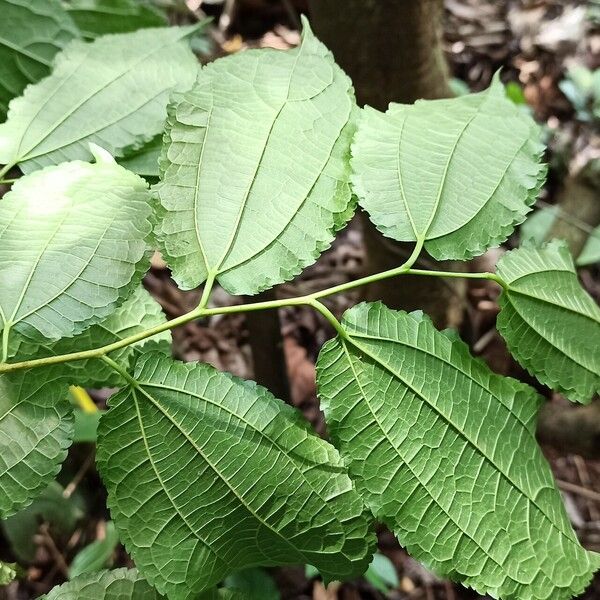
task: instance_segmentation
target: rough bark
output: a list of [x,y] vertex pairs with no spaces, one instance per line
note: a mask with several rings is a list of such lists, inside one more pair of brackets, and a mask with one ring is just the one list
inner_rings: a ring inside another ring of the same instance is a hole
[[[448,73],[440,42],[440,19],[443,6],[440,0],[310,0],[311,21],[316,34],[333,52],[336,60],[353,80],[359,105],[367,104],[384,111],[390,102],[410,103],[420,98],[435,99],[452,95],[448,82]],[[407,310],[422,309],[430,315],[438,326],[458,325],[462,311],[462,283],[429,278],[404,277],[401,281],[389,280],[375,283],[365,290],[365,300],[381,300],[388,306]],[[384,238],[372,225],[364,212],[361,216],[367,253],[367,273],[373,273],[397,266],[405,260],[412,249],[412,245],[394,242]]]

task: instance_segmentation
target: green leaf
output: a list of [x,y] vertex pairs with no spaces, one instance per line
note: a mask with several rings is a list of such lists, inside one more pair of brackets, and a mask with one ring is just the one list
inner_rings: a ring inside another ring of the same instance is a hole
[[516,225],[522,222],[537,196],[547,170],[539,161],[543,151],[538,126],[505,96],[504,89],[497,76],[487,91],[446,100],[418,101],[412,105],[391,104],[386,114],[366,107],[352,149],[353,185],[361,206],[367,210],[372,221],[385,236],[401,241],[423,241],[426,251],[436,259],[469,259],[506,240]]
[[120,568],[82,575],[68,582],[53,588],[48,594],[41,596],[38,600],[160,600],[164,598],[143,579],[135,569]]
[[[526,240],[532,240],[538,245],[543,243],[557,218],[567,218],[561,214],[559,206],[550,206],[538,210],[531,215],[527,219],[520,228],[521,239]],[[590,232],[586,242],[575,262],[578,267],[591,265],[600,262],[600,225]]]
[[136,0],[69,0],[66,8],[84,37],[88,39],[93,39],[104,34],[115,33],[124,33],[150,27],[160,27],[168,24],[165,14],[152,5]]
[[102,411],[86,412],[76,407],[73,412],[74,416],[74,430],[73,443],[95,443],[97,439],[97,430]]
[[563,393],[570,399],[586,403],[600,390],[600,309],[589,295],[581,287],[566,243],[554,240],[540,248],[525,246],[507,253],[498,261],[497,273],[507,285],[500,298],[501,311],[497,321],[498,330],[504,338],[511,353],[524,368],[546,385]]
[[330,245],[336,231],[348,221],[354,209],[349,182],[348,153],[354,129],[355,104],[351,82],[335,63],[330,52],[314,37],[305,19],[302,46],[289,51],[253,50],[217,60],[202,69],[194,88],[171,103],[160,164],[162,182],[157,187],[160,202],[158,236],[166,259],[180,288],[192,289],[213,275],[230,294],[253,294],[294,277]]
[[264,569],[254,568],[236,572],[226,578],[224,584],[226,588],[239,592],[249,600],[280,600],[281,596],[274,580]]
[[23,96],[11,101],[7,122],[0,126],[0,164],[18,164],[25,173],[66,160],[90,158],[89,142],[97,143],[116,156],[123,156],[127,150],[140,146],[162,131],[166,114],[166,105],[171,91],[188,89],[196,77],[198,65],[186,39],[196,29],[195,27],[146,29],[130,33],[104,36],[91,43],[75,41],[57,56],[52,74],[42,81],[27,88]]
[[63,494],[64,490],[62,486],[53,480],[30,505],[2,522],[3,533],[10,545],[12,551],[19,561],[30,563],[35,560],[37,547],[34,537],[38,532],[41,522],[45,522],[50,525],[52,535],[69,536],[73,533],[79,520],[84,516],[83,505],[79,497],[75,493],[66,499]]
[[347,311],[343,324],[349,339],[336,338],[325,345],[318,359],[318,381],[321,400],[330,433],[349,465],[350,475],[375,517],[388,525],[397,535],[401,544],[415,557],[437,572],[496,598],[527,600],[566,599],[582,591],[600,564],[600,555],[582,549],[571,527],[550,470],[535,440],[535,421],[541,398],[527,385],[493,374],[483,362],[472,358],[466,345],[455,335],[438,332],[424,314],[397,312],[378,304],[362,304]]
[[15,563],[8,563],[0,561],[0,586],[4,586],[10,584],[17,576],[17,571],[18,565]]
[[93,164],[75,161],[48,168],[20,179],[0,203],[0,325],[6,340],[12,331],[33,341],[46,343],[79,333],[91,324],[100,322],[119,306],[138,285],[150,262],[146,240],[151,232],[149,194],[146,184],[142,179],[117,165],[105,151],[96,146],[94,150],[97,162]]
[[72,579],[86,573],[91,573],[99,570],[106,566],[113,554],[119,542],[119,537],[113,522],[109,521],[106,525],[105,537],[103,539],[94,541],[82,549],[74,556],[69,569],[69,578]]
[[162,136],[158,135],[139,149],[128,154],[118,161],[123,167],[141,176],[159,178],[159,168],[158,163],[162,148]]
[[133,383],[109,401],[110,409],[101,419],[98,435],[98,467],[109,494],[108,502],[121,539],[146,578],[172,600],[191,600],[235,571],[248,567],[311,563],[329,578],[344,579],[361,574],[367,567],[374,542],[362,504],[335,449],[313,433],[299,412],[271,395],[268,390],[219,372],[208,365],[177,363],[163,355],[147,353],[138,358]]
[[365,579],[378,590],[385,594],[391,590],[399,586],[399,581],[395,566],[389,558],[384,555],[379,553],[375,553],[373,560],[368,569],[365,575]]
[[[68,354],[105,346],[164,323],[167,319],[160,306],[143,287],[139,286],[123,304],[101,322],[88,328],[77,336],[70,338],[63,338],[50,346],[27,343],[17,339],[14,345],[19,347],[15,350],[13,362],[23,360]],[[88,359],[54,366],[72,383],[88,388],[115,387],[123,383],[122,377],[101,359]],[[127,369],[134,356],[145,350],[144,346],[150,342],[146,339],[110,353],[110,357]],[[166,353],[170,353],[171,335],[168,330],[151,338],[153,349],[164,346]]]
[[29,371],[18,371],[14,373],[0,375],[0,518],[4,519],[31,503],[34,498],[39,495],[59,471],[73,438],[73,419],[71,407],[67,399],[67,391],[64,381],[55,378],[53,372],[38,368],[34,378]]
[[54,55],[67,45],[71,40],[79,36],[77,28],[75,24],[62,6],[60,0],[0,0],[0,121],[4,120],[10,99],[20,95],[27,84],[34,83],[49,74]]

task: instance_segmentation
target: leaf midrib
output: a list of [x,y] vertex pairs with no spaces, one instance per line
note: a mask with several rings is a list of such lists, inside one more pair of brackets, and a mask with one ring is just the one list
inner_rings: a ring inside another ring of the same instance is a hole
[[[299,549],[294,546],[268,523],[261,519],[243,499],[230,484],[228,480],[221,473],[208,459],[195,442],[189,435],[180,425],[158,401],[154,399],[152,395],[145,391],[139,383],[137,388],[164,416],[184,437],[189,444],[193,447],[200,457],[212,470],[238,500],[241,506],[245,508],[255,519],[267,529],[273,533],[295,552],[303,558],[307,564],[311,564],[311,560]],[[256,545],[257,549],[259,549],[259,544]],[[264,557],[268,560],[268,556]],[[269,563],[273,562],[269,560]]]
[[480,454],[482,458],[486,461],[508,482],[510,486],[523,495],[532,505],[536,507],[539,511],[551,525],[555,529],[571,543],[575,541],[555,523],[538,504],[537,501],[532,498],[515,482],[480,448],[476,442],[470,439],[459,426],[454,423],[447,415],[443,414],[435,404],[429,401],[427,397],[402,378],[392,367],[374,355],[366,348],[349,337],[350,342],[361,351],[391,374],[423,401],[443,420],[457,432],[461,438],[465,440],[468,444]]
[[[60,118],[47,128],[47,132],[40,138],[36,141],[20,156],[21,144],[25,134],[31,125],[56,93],[60,91],[62,87],[68,83],[81,67],[87,64],[90,49],[94,44],[94,42],[88,44],[81,42],[86,51],[85,55],[80,57],[80,61],[73,70],[68,73],[40,106],[37,111],[29,121],[25,127],[15,154],[15,159],[17,163],[35,157],[26,155],[37,147],[55,131],[61,125],[81,108],[85,104],[92,98],[101,93],[116,82],[134,70],[142,62],[146,60],[152,55],[178,43],[183,39],[189,35],[189,32],[182,32],[179,36],[172,39],[140,57],[133,63],[128,65],[126,69],[120,72],[109,81],[104,83],[99,87],[94,88],[85,96],[65,113]],[[132,114],[130,110],[122,119]],[[43,153],[46,154],[57,149],[52,149]]]
[[[359,388],[360,393],[366,404],[376,424],[383,436],[394,450],[404,465],[409,469],[415,479],[433,501],[462,534],[474,542],[481,550],[487,558],[492,560],[498,566],[503,570],[503,565],[499,562],[489,553],[488,549],[484,548],[472,535],[463,530],[453,517],[439,502],[433,493],[430,492],[426,484],[422,483],[418,475],[413,469],[409,461],[406,461],[399,448],[395,445],[380,421],[372,407],[354,366],[351,355],[344,341],[340,341],[346,358],[352,372],[352,376]],[[394,523],[391,529],[398,530],[401,524]],[[391,515],[383,517],[389,521]],[[514,582],[516,580],[509,576]],[[395,515],[393,520],[396,521]]]

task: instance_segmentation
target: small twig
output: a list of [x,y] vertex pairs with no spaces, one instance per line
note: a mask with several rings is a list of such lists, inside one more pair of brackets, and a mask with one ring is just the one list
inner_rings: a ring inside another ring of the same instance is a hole
[[65,577],[68,578],[69,573],[69,569],[65,559],[55,543],[49,532],[49,527],[48,523],[43,523],[40,528],[40,534],[56,565]]
[[64,489],[62,494],[65,499],[68,499],[75,491],[94,461],[95,454],[92,450],[79,469],[70,483]]
[[565,481],[561,480],[557,480],[557,484],[559,488],[565,491],[573,493],[589,499],[600,504],[600,493],[594,491],[572,483]]

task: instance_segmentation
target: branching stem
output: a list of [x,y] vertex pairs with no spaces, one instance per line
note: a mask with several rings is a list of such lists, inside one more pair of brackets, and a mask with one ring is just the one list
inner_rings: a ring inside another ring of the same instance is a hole
[[509,286],[495,273],[470,273],[424,270],[411,268],[419,254],[422,245],[417,244],[410,258],[402,265],[396,268],[368,276],[306,295],[293,298],[214,308],[207,308],[215,277],[211,276],[207,279],[200,303],[195,309],[176,318],[108,345],[84,351],[14,363],[6,363],[8,336],[5,329],[3,339],[3,363],[0,363],[0,373],[6,373],[18,370],[96,358],[100,358],[115,369],[119,367],[119,372],[125,377],[125,372],[117,363],[105,355],[117,350],[194,320],[218,314],[229,314],[304,305],[313,307],[324,316],[340,336],[344,338],[349,337],[343,326],[328,308],[322,303],[320,299],[377,281],[401,275],[422,275],[438,277],[477,279],[494,281],[505,289]]

